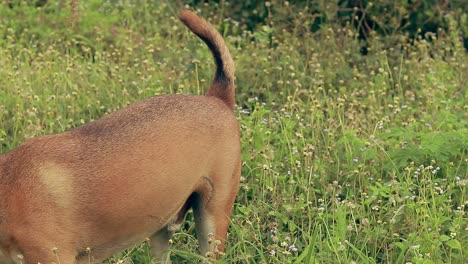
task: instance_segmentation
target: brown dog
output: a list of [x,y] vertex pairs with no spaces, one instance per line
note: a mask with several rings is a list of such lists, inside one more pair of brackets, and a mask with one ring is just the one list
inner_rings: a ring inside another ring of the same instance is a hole
[[62,264],[100,262],[114,254],[148,238],[157,260],[164,261],[170,238],[176,228],[182,221],[188,209],[193,208],[201,254],[224,250],[231,210],[237,193],[241,167],[239,129],[234,113],[234,65],[228,49],[219,33],[208,22],[189,11],[183,11],[179,16],[186,26],[202,39],[212,51],[217,68],[213,82],[206,96],[171,95],[154,97],[135,104],[68,132],[31,139],[14,150],[0,156],[0,245],[4,254],[11,259],[22,258],[22,263]]

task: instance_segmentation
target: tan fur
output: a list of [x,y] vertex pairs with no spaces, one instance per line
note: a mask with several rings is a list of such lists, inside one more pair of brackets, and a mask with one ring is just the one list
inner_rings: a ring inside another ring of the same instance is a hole
[[[205,41],[212,52],[217,68],[213,82],[206,96],[170,95],[150,98],[68,132],[31,139],[11,152],[0,155],[0,248],[11,261],[18,253],[23,255],[22,263],[62,263],[97,263],[124,249],[150,238],[155,256],[160,262],[168,259],[165,251],[169,248],[169,239],[182,222],[186,211],[193,207],[201,254],[224,250],[231,209],[238,190],[241,163],[240,158],[239,127],[233,112],[234,104],[234,64],[222,37],[209,23],[189,11],[183,11],[179,17],[192,31]],[[218,246],[212,239],[221,241]],[[0,263],[9,263],[1,259]]]

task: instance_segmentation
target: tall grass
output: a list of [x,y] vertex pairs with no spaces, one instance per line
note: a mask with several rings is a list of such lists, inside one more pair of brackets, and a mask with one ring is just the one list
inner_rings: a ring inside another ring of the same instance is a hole
[[[287,2],[274,1],[272,6],[293,18],[288,27],[280,23],[284,17],[271,16],[267,23],[249,32],[243,21],[235,21],[228,17],[229,3],[196,6],[200,13],[221,29],[232,52],[237,68],[237,114],[241,123],[243,160],[241,187],[233,213],[227,251],[222,261],[228,263],[463,263],[467,258],[467,150],[466,95],[468,75],[467,55],[457,34],[460,25],[452,21],[449,35],[430,34],[410,41],[402,34],[391,46],[375,33],[367,38],[367,55],[361,54],[362,42],[353,24],[326,24],[314,33],[309,30],[312,15],[306,12],[294,13]],[[68,1],[50,1],[39,9],[20,1],[12,8],[5,3],[0,5],[0,146],[0,152],[7,152],[33,136],[61,132],[98,118],[131,103],[153,95],[175,93],[203,94],[210,82],[214,66],[208,49],[176,19],[181,7],[168,1],[79,1],[79,16],[75,26],[71,27]],[[192,263],[198,261],[193,222],[188,220],[183,231],[174,236],[172,258],[175,263]],[[148,246],[145,242],[108,260],[109,263],[151,263]]]

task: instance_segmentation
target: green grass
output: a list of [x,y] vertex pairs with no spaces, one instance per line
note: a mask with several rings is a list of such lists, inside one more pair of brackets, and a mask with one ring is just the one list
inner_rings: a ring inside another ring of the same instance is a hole
[[[368,55],[361,55],[362,42],[351,25],[326,24],[313,33],[308,30],[311,13],[295,13],[286,6],[276,7],[292,17],[288,25],[277,23],[282,17],[272,17],[268,25],[261,25],[253,31],[247,31],[242,21],[226,20],[229,5],[202,5],[201,14],[223,31],[237,66],[237,114],[241,123],[243,159],[241,187],[233,212],[226,255],[222,259],[227,263],[463,263],[468,257],[467,182],[467,103],[468,57],[457,34],[459,29],[456,23],[451,23],[450,34],[409,40],[403,34],[391,45],[381,36],[372,33],[368,40]],[[0,152],[11,150],[30,137],[61,132],[98,118],[128,104],[156,94],[184,93],[203,94],[211,81],[214,65],[208,49],[177,20],[179,7],[168,1],[121,1],[121,5],[103,1],[80,1],[78,25],[71,27],[68,2],[51,2],[39,9],[22,4],[12,9],[5,4],[0,5]],[[199,260],[190,212],[184,230],[174,236],[172,258],[175,263],[192,263]],[[109,263],[151,263],[148,245],[144,244],[110,258]]]

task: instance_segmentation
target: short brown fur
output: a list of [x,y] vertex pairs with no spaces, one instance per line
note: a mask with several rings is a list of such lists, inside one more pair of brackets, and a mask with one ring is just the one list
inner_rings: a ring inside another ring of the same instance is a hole
[[[241,162],[238,124],[234,114],[234,64],[228,49],[219,33],[208,22],[189,11],[183,11],[179,18],[207,44],[212,52],[217,68],[213,82],[206,96],[172,95],[154,97],[135,104],[65,133],[40,137],[29,140],[11,152],[0,155],[0,246],[6,258],[1,263],[7,263],[15,260],[17,254],[23,255],[22,263],[90,263],[98,263],[116,253],[149,238],[156,258],[162,262],[168,259],[165,253],[169,247],[169,239],[180,224],[187,210],[193,207],[201,254],[223,252],[232,207],[238,188]],[[221,242],[218,246],[210,240],[212,238]]]

